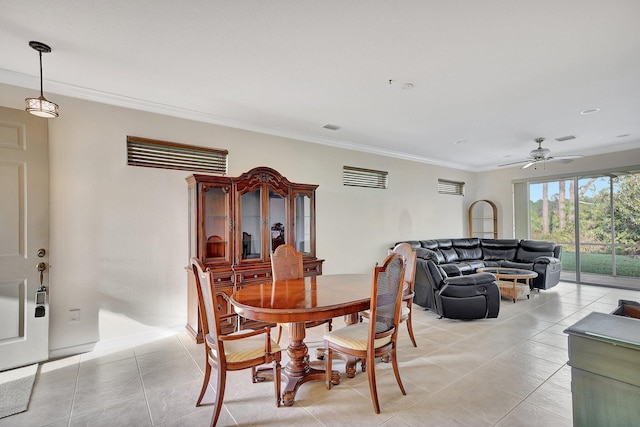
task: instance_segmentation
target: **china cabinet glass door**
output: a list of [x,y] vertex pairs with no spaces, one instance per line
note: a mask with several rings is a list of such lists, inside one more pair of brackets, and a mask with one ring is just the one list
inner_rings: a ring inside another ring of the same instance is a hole
[[304,254],[309,255],[312,253],[311,243],[312,239],[312,226],[311,222],[312,218],[312,214],[311,197],[307,194],[296,194],[294,200],[294,228],[295,240],[294,245],[296,249]]
[[211,186],[205,185],[202,194],[203,227],[204,235],[204,257],[207,263],[226,262],[230,260],[231,253],[230,224],[230,188],[227,186]]
[[242,260],[256,259],[262,259],[262,200],[262,188],[242,194],[240,198],[240,204],[239,208],[241,213],[241,239],[242,244],[241,257]]
[[273,190],[269,189],[269,205],[268,203],[269,213],[270,239],[269,238],[270,243],[269,252],[271,253],[279,246],[286,243],[286,239],[290,238],[286,234],[286,226],[287,222],[286,215],[286,198],[274,192]]

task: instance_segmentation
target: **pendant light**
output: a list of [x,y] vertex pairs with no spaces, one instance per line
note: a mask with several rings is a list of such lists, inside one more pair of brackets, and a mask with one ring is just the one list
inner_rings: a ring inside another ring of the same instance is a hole
[[47,53],[51,52],[51,48],[46,44],[36,41],[30,41],[29,44],[33,49],[39,52],[40,64],[40,98],[25,98],[26,106],[26,111],[39,117],[52,118],[58,117],[58,105],[47,100],[43,95],[42,57],[42,52]]

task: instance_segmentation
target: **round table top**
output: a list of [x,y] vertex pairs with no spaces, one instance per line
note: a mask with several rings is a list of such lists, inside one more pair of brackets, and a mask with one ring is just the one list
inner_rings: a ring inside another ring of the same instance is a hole
[[514,279],[534,278],[538,276],[538,273],[531,270],[518,269],[514,268],[500,267],[486,267],[484,268],[477,269],[477,272],[494,274],[497,278]]
[[245,286],[235,291],[229,300],[237,313],[244,317],[254,320],[278,323],[301,322],[326,319],[354,313],[368,309],[371,296],[372,276],[368,274],[336,274],[307,277],[300,279],[274,281],[261,284],[253,284]]

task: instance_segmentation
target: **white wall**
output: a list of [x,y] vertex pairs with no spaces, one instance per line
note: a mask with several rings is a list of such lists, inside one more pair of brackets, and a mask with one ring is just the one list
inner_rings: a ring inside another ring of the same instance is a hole
[[[386,253],[386,249],[398,240],[465,236],[466,232],[466,210],[475,197],[474,174],[461,171],[330,147],[288,139],[52,95],[60,106],[61,116],[49,121],[50,165],[50,349],[59,355],[72,352],[77,347],[100,340],[121,339],[166,328],[179,327],[186,323],[186,275],[184,268],[188,261],[186,172],[126,166],[126,136],[130,135],[229,150],[229,175],[236,176],[256,166],[270,166],[292,181],[317,184],[317,256],[326,260],[323,273],[368,272]],[[341,180],[343,164],[389,171],[389,190],[344,187]],[[29,90],[0,84],[0,105],[21,110]],[[465,181],[468,187],[466,197],[438,195],[437,178]],[[69,309],[81,309],[81,322],[69,323]]]

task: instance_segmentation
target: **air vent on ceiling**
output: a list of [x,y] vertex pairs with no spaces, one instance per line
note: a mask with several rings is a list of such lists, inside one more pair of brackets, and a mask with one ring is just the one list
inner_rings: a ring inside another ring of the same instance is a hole
[[227,167],[228,151],[181,144],[132,136],[127,136],[127,165],[157,168],[221,174],[227,174]]
[[438,179],[438,193],[442,194],[455,195],[459,195],[464,196],[464,188],[465,182],[460,182],[442,179]]
[[387,189],[388,183],[388,172],[384,171],[373,170],[347,166],[343,166],[343,186],[349,186],[366,187],[370,188]]
[[575,139],[576,137],[572,135],[570,135],[561,137],[555,139],[556,141],[561,142]]

